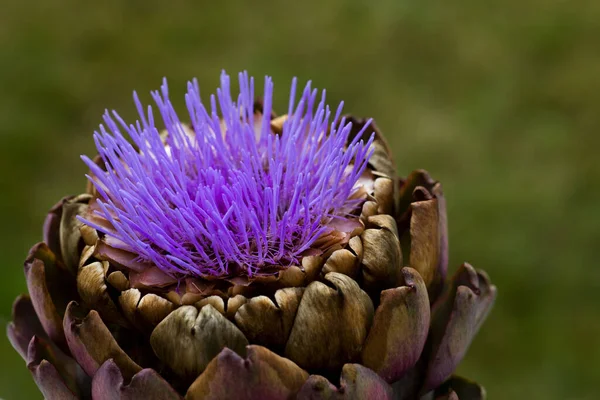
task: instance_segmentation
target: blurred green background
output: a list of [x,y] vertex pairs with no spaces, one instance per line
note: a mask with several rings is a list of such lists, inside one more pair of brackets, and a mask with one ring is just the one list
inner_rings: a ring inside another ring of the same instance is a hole
[[[14,296],[26,290],[21,266],[29,246],[40,240],[44,214],[61,196],[83,191],[85,168],[78,155],[95,153],[91,136],[105,108],[114,108],[130,119],[135,116],[130,94],[134,88],[149,102],[148,92],[159,87],[161,78],[167,75],[176,103],[182,106],[186,80],[197,76],[205,94],[214,91],[222,67],[234,74],[246,68],[253,76],[273,75],[278,107],[284,109],[290,79],[295,76],[327,88],[331,104],[344,99],[348,113],[374,117],[392,144],[401,175],[422,167],[443,182],[449,207],[451,263],[454,270],[464,260],[487,270],[499,288],[498,302],[459,370],[487,386],[490,399],[595,399],[600,392],[600,270],[597,257],[600,243],[600,163],[596,160],[600,143],[600,2],[591,0],[415,1],[327,1],[276,2],[250,1],[193,2],[152,0],[87,2],[68,0],[38,1],[3,1],[0,17],[0,241],[2,260],[0,287],[0,324],[5,330]],[[0,339],[0,399],[41,399],[23,362],[1,334]]]

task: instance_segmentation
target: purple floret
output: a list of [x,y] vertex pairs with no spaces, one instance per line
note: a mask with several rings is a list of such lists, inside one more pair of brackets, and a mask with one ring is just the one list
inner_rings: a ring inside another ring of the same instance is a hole
[[[183,126],[169,101],[166,80],[160,91],[152,92],[168,134],[161,136],[150,106],[146,114],[136,94],[134,98],[141,120],[129,126],[114,112],[104,114],[105,125],[93,136],[106,171],[85,156],[81,157],[91,170],[90,178],[99,194],[97,215],[112,224],[112,229],[82,218],[83,222],[104,233],[111,246],[136,253],[141,261],[150,262],[171,276],[210,276],[253,275],[281,269],[298,262],[318,237],[332,230],[328,225],[345,218],[359,205],[361,200],[352,198],[371,155],[373,137],[366,143],[359,141],[362,132],[348,143],[351,126],[341,115],[343,103],[339,105],[332,120],[329,107],[325,105],[325,90],[316,105],[318,91],[307,84],[299,102],[295,105],[296,79],[292,82],[288,115],[281,134],[272,133],[271,124],[273,82],[266,76],[262,120],[254,112],[254,80],[245,73],[239,74],[240,92],[235,102],[231,97],[229,76],[223,73],[216,97],[211,95],[209,110],[202,103],[197,82],[188,83],[188,91],[185,97],[192,128]],[[121,132],[126,132],[133,144],[126,139]]]

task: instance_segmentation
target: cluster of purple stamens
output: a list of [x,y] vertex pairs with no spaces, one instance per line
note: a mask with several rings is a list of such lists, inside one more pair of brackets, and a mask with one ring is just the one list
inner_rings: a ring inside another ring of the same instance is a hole
[[[114,112],[104,116],[105,125],[93,136],[104,165],[102,169],[86,156],[82,157],[91,170],[90,178],[99,194],[97,215],[109,221],[111,228],[93,222],[88,218],[82,221],[111,237],[111,246],[137,253],[141,261],[151,262],[171,276],[225,276],[235,274],[249,275],[276,270],[298,262],[315,240],[330,230],[328,224],[347,217],[359,203],[351,197],[372,153],[372,136],[368,143],[359,142],[360,134],[348,142],[351,125],[341,118],[342,103],[331,120],[330,108],[325,105],[325,90],[317,104],[317,91],[307,84],[299,102],[295,105],[296,79],[292,84],[287,119],[280,134],[273,133],[271,123],[273,83],[268,76],[265,80],[262,120],[254,112],[254,80],[245,73],[239,75],[240,92],[235,102],[231,97],[229,76],[223,73],[217,95],[210,96],[210,109],[205,108],[201,100],[197,82],[189,83],[185,98],[190,117],[191,130],[183,126],[169,101],[166,81],[152,96],[158,107],[168,135],[161,135],[149,106],[146,113],[135,93],[134,97],[141,121],[129,126]],[[133,143],[124,138],[125,131]]]

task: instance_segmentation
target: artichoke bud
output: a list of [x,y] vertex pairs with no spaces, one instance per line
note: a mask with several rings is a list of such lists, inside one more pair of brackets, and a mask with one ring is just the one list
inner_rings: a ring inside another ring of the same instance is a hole
[[292,84],[288,113],[278,116],[272,109],[273,82],[267,77],[262,101],[254,101],[254,82],[245,72],[239,75],[239,94],[232,99],[229,77],[223,72],[219,92],[204,106],[196,81],[189,83],[186,98],[190,123],[181,123],[170,102],[166,82],[153,96],[165,128],[158,128],[153,113],[134,96],[140,118],[135,124],[128,124],[115,113],[107,114],[94,137],[99,155],[93,159],[82,157],[89,169],[86,193],[62,199],[50,211],[44,225],[44,241],[33,247],[24,265],[29,294],[15,300],[8,336],[16,350],[24,357],[36,383],[46,398],[249,399],[348,399],[484,398],[483,387],[452,375],[494,302],[496,291],[486,274],[465,263],[447,282],[448,244],[445,201],[441,185],[421,169],[399,179],[389,146],[373,121],[343,116],[341,104],[334,112],[308,83],[296,103],[296,80]]

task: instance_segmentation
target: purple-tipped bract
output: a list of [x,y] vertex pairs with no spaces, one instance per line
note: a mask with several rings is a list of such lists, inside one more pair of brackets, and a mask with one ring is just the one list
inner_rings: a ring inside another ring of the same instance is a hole
[[[182,125],[169,100],[166,81],[159,92],[152,92],[168,134],[160,134],[149,106],[146,114],[138,98],[134,95],[141,121],[129,126],[114,112],[104,116],[105,125],[94,136],[97,148],[105,166],[101,168],[87,157],[82,157],[91,170],[90,178],[99,193],[99,216],[111,223],[112,229],[96,224],[88,218],[82,221],[106,234],[105,240],[112,246],[138,254],[140,260],[153,263],[164,272],[176,277],[201,276],[253,275],[277,270],[298,262],[316,240],[333,229],[331,225],[344,219],[359,205],[360,200],[352,197],[371,154],[372,136],[368,143],[359,142],[363,132],[349,139],[351,127],[341,116],[342,103],[333,117],[325,101],[325,91],[317,105],[317,91],[307,84],[299,102],[295,104],[296,80],[292,82],[288,114],[280,134],[273,133],[271,126],[273,82],[266,77],[262,115],[254,113],[254,81],[245,73],[239,74],[240,92],[235,102],[231,97],[229,77],[223,72],[217,95],[210,98],[210,109],[201,102],[197,81],[190,83],[185,97],[192,129]],[[133,143],[128,142],[121,131],[127,132]]]

